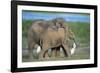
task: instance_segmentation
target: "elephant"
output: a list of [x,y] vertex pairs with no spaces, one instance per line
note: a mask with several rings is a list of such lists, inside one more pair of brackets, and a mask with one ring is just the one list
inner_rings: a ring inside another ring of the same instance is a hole
[[[64,19],[62,18],[56,18],[58,19],[54,19],[50,21],[47,21],[42,19],[34,21],[30,27],[29,26],[28,33],[28,45],[29,59],[32,60],[33,58],[33,47],[35,49],[39,47],[37,46],[43,47],[39,45],[42,43],[41,42],[41,36],[46,32],[47,32],[48,27],[51,28],[56,31],[60,28],[64,28],[64,31],[65,29],[67,33],[68,31],[68,27],[66,26],[64,26]],[[60,47],[62,46],[58,46],[56,47],[52,47],[51,51],[52,49],[51,53],[52,52],[51,56],[52,54],[53,56],[53,52],[56,56],[57,54],[55,53],[58,53],[59,55],[60,51]],[[70,30],[69,32],[69,33],[68,37],[69,36],[66,40],[65,38],[66,42],[67,40],[70,36],[69,37],[70,33]],[[48,56],[47,53],[46,55]]]
[[[72,31],[71,28],[67,25],[67,23],[65,23],[65,20],[63,18],[56,18],[51,21],[54,23],[55,26],[57,27],[57,30],[58,28],[61,28],[61,27],[64,28],[66,30],[66,39],[65,40],[66,40],[68,46],[69,45],[69,47],[71,49],[71,54],[74,54],[75,48],[76,48],[76,40],[75,39],[74,33]],[[54,56],[56,57],[59,56],[60,53],[60,49],[59,49],[60,47],[57,47],[57,49],[54,48],[54,49],[52,49],[53,52],[52,52],[53,54],[52,55],[53,58]],[[74,44],[73,45],[68,42],[73,41]],[[70,44],[72,47],[70,47]],[[74,47],[72,48],[72,47]]]
[[[45,34],[45,32],[47,28],[52,26],[54,24],[48,23],[49,22],[42,19],[38,19],[40,20],[34,20],[34,21],[30,27],[29,26],[28,33],[28,48],[29,60],[33,60],[33,50],[37,49],[39,45],[41,48],[40,44],[41,36],[44,32]],[[55,27],[54,29],[56,29]],[[50,26],[50,24],[51,24],[51,25]]]
[[33,49],[36,49],[40,44],[40,40],[41,36],[45,31],[48,27],[49,26],[45,20],[42,19],[34,21],[30,27],[29,26],[28,33],[28,45],[29,59],[32,60],[33,58]]
[[[41,36],[41,43],[40,44],[42,46],[42,50],[40,51],[40,54],[39,54],[39,59],[44,59],[48,51],[51,48],[51,49],[54,48],[57,49],[57,47],[62,47],[64,51],[65,54],[65,56],[70,56],[70,49],[68,48],[65,38],[66,38],[66,30],[64,28],[61,27],[61,28],[58,28],[57,30],[56,29],[54,29],[55,26],[49,27],[47,29],[44,34]],[[52,28],[52,27],[54,27]],[[59,48],[58,49],[59,49]]]

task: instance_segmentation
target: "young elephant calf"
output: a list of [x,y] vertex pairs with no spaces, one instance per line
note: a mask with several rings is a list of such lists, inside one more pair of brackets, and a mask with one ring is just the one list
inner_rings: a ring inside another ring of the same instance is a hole
[[65,37],[66,39],[66,32],[64,28],[59,28],[56,30],[50,27],[48,27],[48,28],[44,34],[43,34],[41,38],[41,42],[42,50],[41,50],[39,55],[39,59],[43,59],[46,55],[46,54],[50,48],[59,47],[60,45],[63,49],[66,56],[70,56],[71,52],[70,54],[70,50],[66,44]]

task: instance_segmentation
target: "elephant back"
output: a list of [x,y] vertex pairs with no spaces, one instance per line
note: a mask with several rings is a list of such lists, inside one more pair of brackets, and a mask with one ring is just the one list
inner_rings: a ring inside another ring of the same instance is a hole
[[40,40],[41,36],[45,31],[48,27],[48,25],[46,21],[44,20],[34,20],[34,21],[30,27],[29,26],[28,35],[28,40],[33,40],[34,42],[38,44],[39,40]]
[[39,20],[35,21],[32,25],[31,28],[33,32],[37,32],[35,33],[40,36],[48,27],[49,26],[47,22],[44,20]]

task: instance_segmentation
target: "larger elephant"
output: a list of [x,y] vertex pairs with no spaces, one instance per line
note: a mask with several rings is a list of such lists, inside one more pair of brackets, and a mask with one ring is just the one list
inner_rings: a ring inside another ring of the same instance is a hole
[[[37,49],[38,47],[39,46],[40,46],[41,37],[43,34],[43,32],[44,34],[47,28],[52,26],[54,24],[48,21],[46,21],[42,19],[41,19],[39,20],[34,21],[30,27],[29,26],[28,33],[28,45],[29,59],[32,60],[33,58],[33,49]],[[55,28],[54,27],[54,29],[55,29]]]
[[40,44],[40,40],[41,36],[45,31],[48,27],[49,26],[45,20],[38,20],[34,22],[33,22],[31,26],[29,27],[28,34],[28,47],[29,57],[31,61],[33,58],[33,49],[36,49]]
[[[69,27],[65,26],[67,27],[64,26],[64,21],[62,21],[62,19],[58,19],[60,18],[56,19],[55,19],[51,21],[40,20],[36,20],[38,21],[33,22],[28,31],[28,45],[29,57],[32,61],[33,57],[33,49],[35,48],[36,49],[38,44],[38,47],[40,45],[41,37],[43,34],[44,32],[45,34],[45,30],[46,31],[48,27],[50,27],[54,26],[53,29],[58,29],[60,27],[64,27],[65,29]],[[57,20],[61,20],[61,21],[59,24],[59,21]],[[67,30],[66,30],[67,32],[69,31]],[[73,35],[71,34],[70,34],[68,35]],[[69,38],[65,39],[66,40]],[[58,46],[58,48],[59,48],[59,47]],[[58,50],[58,49],[57,48],[57,50]]]

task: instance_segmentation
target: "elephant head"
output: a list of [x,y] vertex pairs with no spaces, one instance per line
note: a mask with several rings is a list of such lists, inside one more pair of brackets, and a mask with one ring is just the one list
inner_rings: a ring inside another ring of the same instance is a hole
[[56,18],[52,20],[54,24],[57,28],[61,28],[61,27],[65,28],[65,27],[64,23],[65,25],[65,20],[62,18]]

